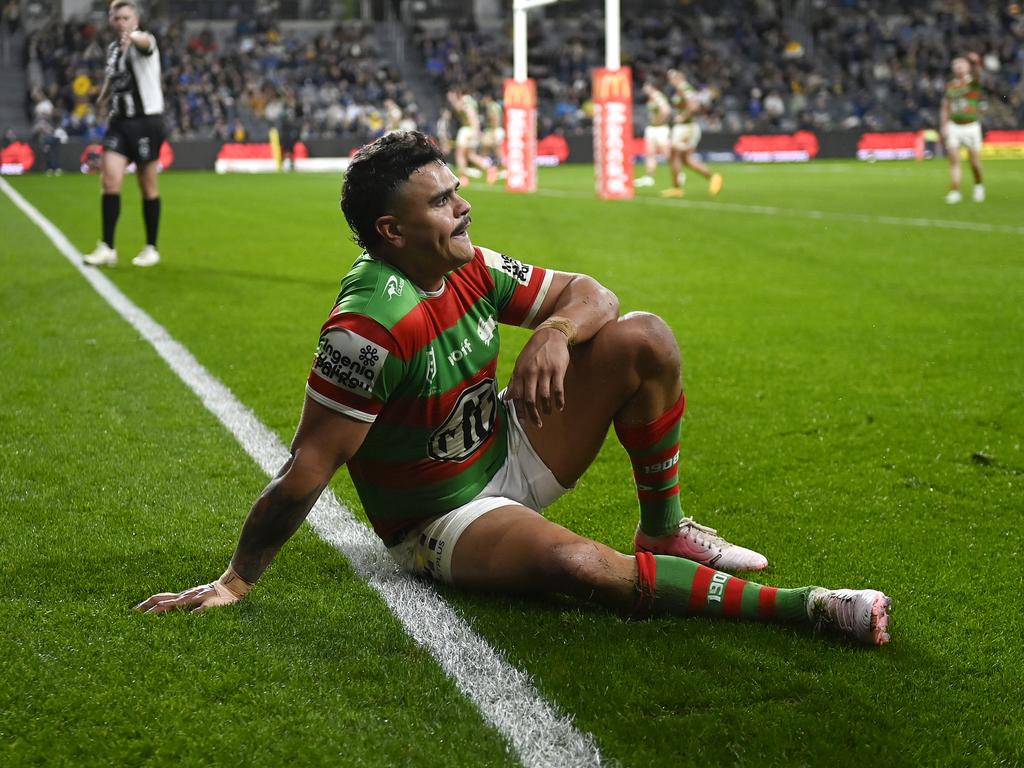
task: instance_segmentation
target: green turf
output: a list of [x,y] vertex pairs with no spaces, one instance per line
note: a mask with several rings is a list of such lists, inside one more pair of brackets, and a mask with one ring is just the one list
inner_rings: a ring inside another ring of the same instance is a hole
[[[1024,761],[1024,714],[1016,696],[1023,664],[1020,572],[1024,417],[1024,232],[1024,163],[988,162],[988,203],[944,206],[945,168],[940,162],[726,167],[726,188],[713,209],[695,177],[684,201],[662,201],[652,189],[632,203],[595,201],[591,168],[543,170],[540,195],[514,197],[474,184],[474,241],[539,264],[591,273],[618,293],[624,310],[649,309],[666,317],[682,345],[689,407],[682,434],[686,510],[768,555],[773,564],[762,580],[774,585],[877,586],[895,597],[894,643],[869,651],[793,629],[692,619],[628,624],[589,607],[447,593],[486,638],[534,676],[540,691],[594,736],[607,759],[627,766],[736,765],[1010,765]],[[303,764],[494,764],[506,759],[504,745],[336,555],[304,529],[242,606],[210,616],[146,621],[126,610],[134,599],[216,576],[229,555],[240,520],[264,478],[135,333],[112,314],[24,217],[0,197],[3,273],[0,344],[7,375],[0,380],[0,498],[7,523],[0,545],[3,688],[0,692],[0,762],[274,764],[292,756]],[[338,179],[318,176],[236,177],[175,173],[162,178],[165,209],[159,268],[112,270],[109,276],[287,441],[294,429],[310,354],[345,267],[356,254],[337,211]],[[550,509],[551,518],[622,549],[628,548],[636,517],[631,478],[621,450],[612,439],[576,492]],[[31,177],[13,183],[84,251],[95,243],[99,209],[96,179]],[[137,191],[126,192],[118,244],[124,264],[142,244]],[[964,222],[997,232],[878,222],[871,217]],[[524,334],[505,332],[505,374]],[[357,504],[345,477],[338,477],[338,494]]]

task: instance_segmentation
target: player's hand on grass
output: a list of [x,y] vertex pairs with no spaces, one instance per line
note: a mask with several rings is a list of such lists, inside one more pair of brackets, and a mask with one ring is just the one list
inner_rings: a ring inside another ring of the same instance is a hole
[[218,580],[177,593],[158,593],[136,605],[135,609],[147,614],[160,614],[179,609],[185,609],[194,612],[201,612],[208,609],[230,605],[240,601],[253,586],[241,579],[230,567]]
[[529,340],[518,357],[504,397],[512,402],[520,419],[527,418],[539,427],[543,426],[541,414],[549,414],[556,410],[561,411],[564,407],[564,378],[570,359],[566,334],[551,327],[538,329]]

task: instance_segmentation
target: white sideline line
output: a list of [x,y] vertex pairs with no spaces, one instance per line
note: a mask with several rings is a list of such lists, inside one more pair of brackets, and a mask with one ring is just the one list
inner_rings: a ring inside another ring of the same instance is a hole
[[[741,213],[854,223],[887,225],[1020,235],[1024,235],[1024,226],[1020,226],[916,217],[904,217],[835,212],[707,201],[674,200],[636,196],[631,202],[677,208],[681,207],[712,211]],[[546,189],[536,191],[539,196],[566,198],[596,199],[592,194]]]
[[[600,766],[601,757],[592,735],[576,730],[569,716],[559,714],[540,696],[527,674],[508,663],[497,650],[488,645],[434,589],[400,572],[377,537],[326,489],[308,518],[314,530],[349,560],[354,570],[377,592],[416,642],[427,648],[436,661],[481,712],[485,721],[500,732],[525,767]],[[42,231],[97,292],[150,343],[171,368],[269,476],[275,474],[290,454],[284,444],[182,345],[99,271],[82,264],[81,255],[61,231],[0,177],[0,188]]]

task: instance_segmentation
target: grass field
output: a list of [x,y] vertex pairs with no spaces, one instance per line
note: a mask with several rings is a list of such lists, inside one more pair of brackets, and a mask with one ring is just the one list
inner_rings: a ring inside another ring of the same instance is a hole
[[[533,680],[543,697],[595,740],[605,764],[628,766],[1017,765],[1024,762],[1022,521],[1024,486],[1024,162],[988,162],[987,203],[944,206],[946,168],[939,162],[725,167],[726,191],[713,202],[694,178],[684,201],[665,201],[649,190],[632,203],[594,200],[592,168],[542,170],[538,195],[516,197],[475,184],[473,240],[534,263],[592,274],[616,292],[624,310],[649,309],[667,318],[683,348],[688,403],[682,445],[684,509],[770,557],[766,584],[878,587],[894,597],[893,644],[871,651],[795,628],[683,619],[628,623],[585,605],[444,592],[473,628]],[[242,605],[201,616],[142,617],[130,607],[153,592],[187,587],[218,576],[231,554],[241,521],[267,477],[134,330],[118,317],[6,196],[0,196],[0,510],[0,765],[492,766],[517,764],[516,755],[336,551],[304,526]],[[287,442],[295,428],[311,354],[342,275],[356,253],[337,208],[339,179],[325,176],[224,177],[179,171],[163,177],[162,265],[147,271],[126,266],[143,241],[137,190],[126,188],[118,242],[123,266],[106,274]],[[577,490],[548,510],[551,518],[625,551],[630,545],[637,507],[628,465],[613,436]],[[100,214],[96,178],[35,176],[10,183],[85,252],[94,246]],[[503,380],[525,336],[504,331]],[[362,515],[343,471],[334,492]]]

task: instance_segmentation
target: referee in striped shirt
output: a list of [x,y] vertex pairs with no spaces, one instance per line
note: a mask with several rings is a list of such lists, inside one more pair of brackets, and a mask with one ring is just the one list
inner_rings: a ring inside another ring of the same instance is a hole
[[101,170],[102,196],[102,239],[92,253],[84,257],[84,263],[94,266],[115,266],[118,261],[114,237],[121,206],[120,194],[125,171],[129,163],[135,162],[142,199],[147,244],[132,261],[135,266],[150,267],[161,261],[156,245],[161,207],[158,185],[158,156],[165,137],[163,118],[164,101],[161,86],[161,64],[156,39],[151,33],[140,30],[138,8],[133,0],[113,0],[109,10],[109,21],[118,37],[107,49],[106,77],[98,99],[100,109],[109,99],[109,124],[103,143]]

